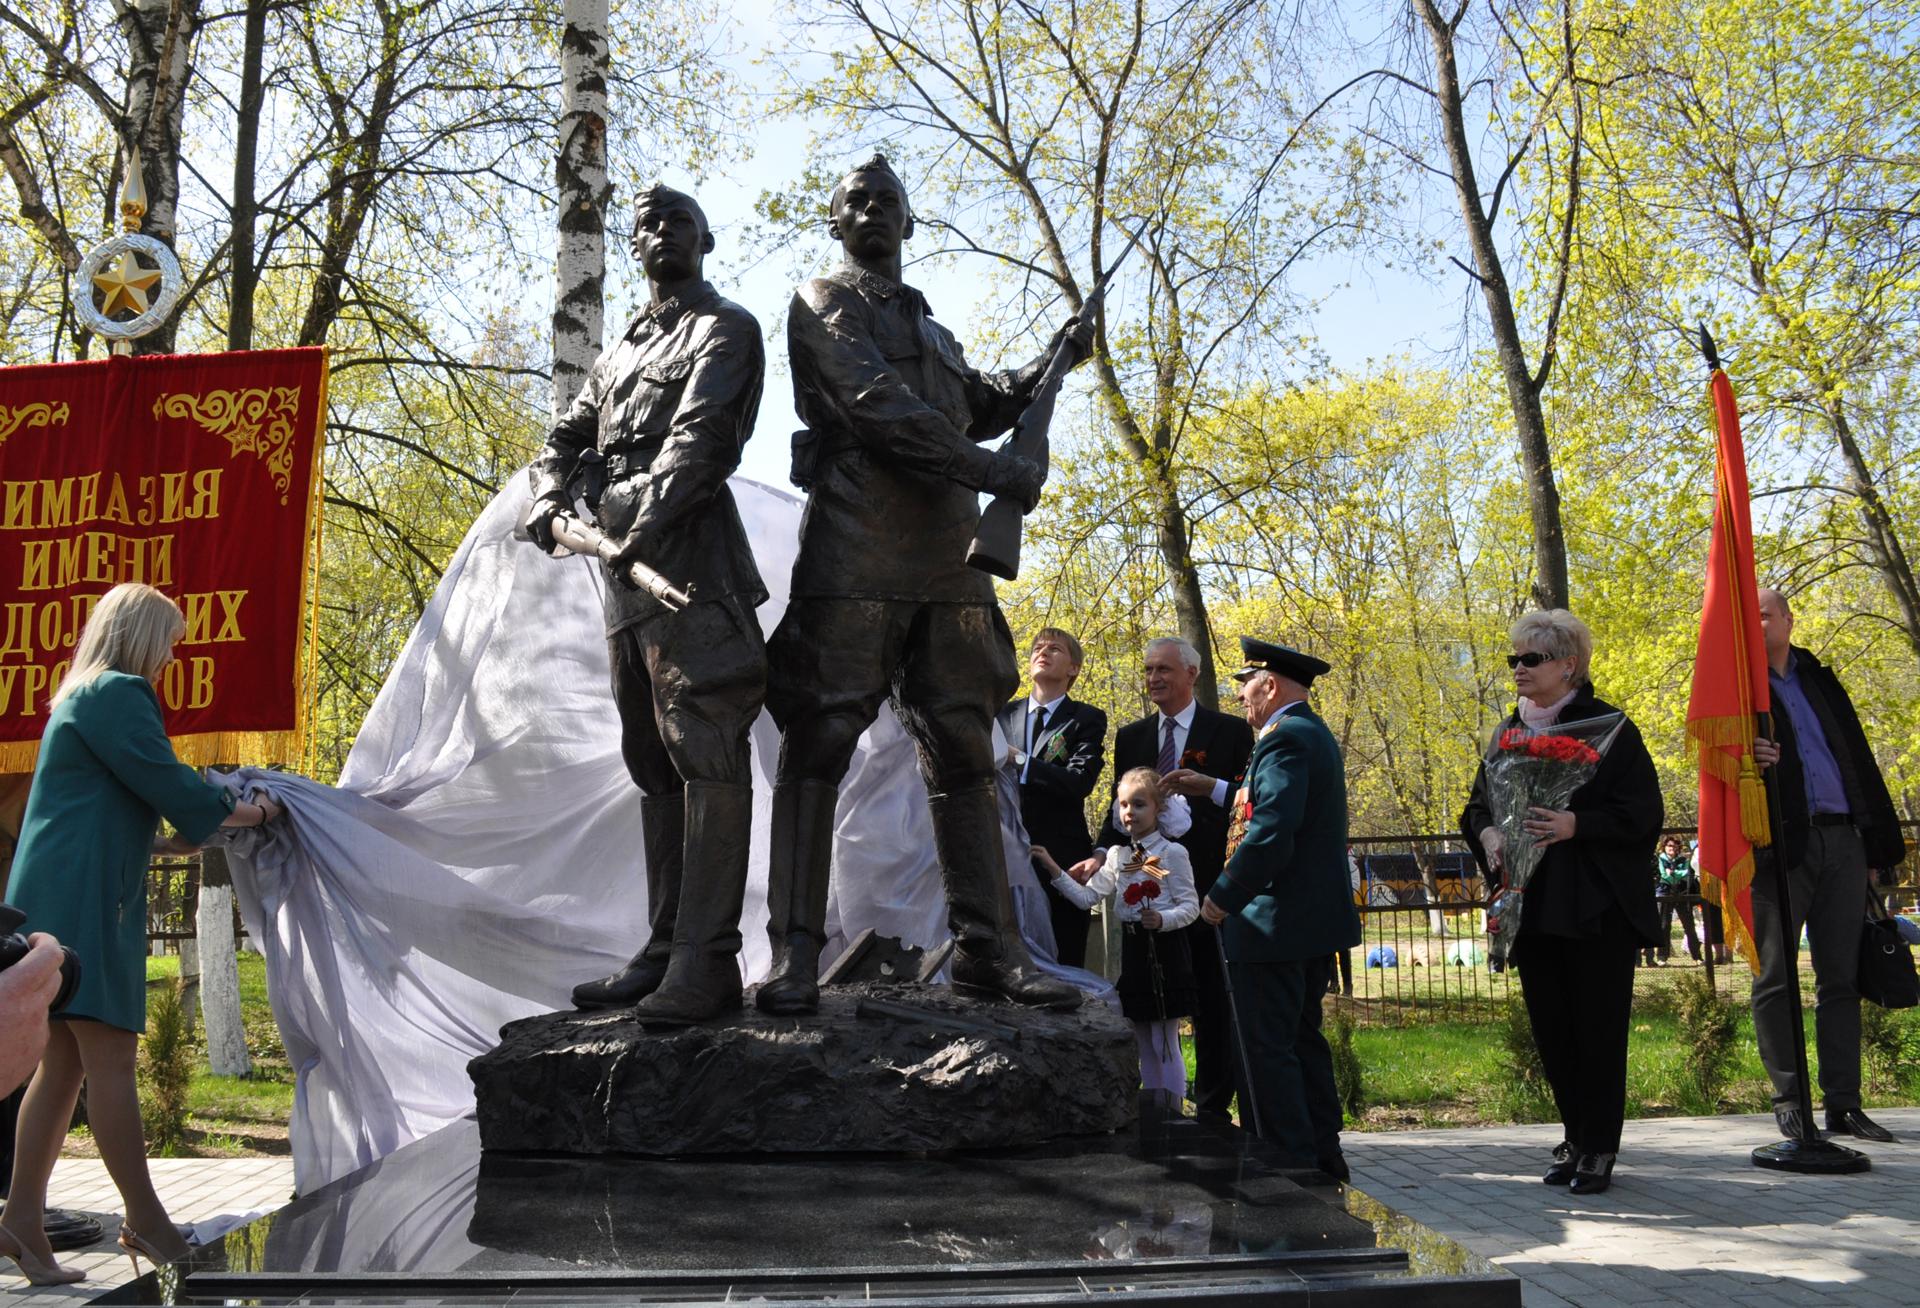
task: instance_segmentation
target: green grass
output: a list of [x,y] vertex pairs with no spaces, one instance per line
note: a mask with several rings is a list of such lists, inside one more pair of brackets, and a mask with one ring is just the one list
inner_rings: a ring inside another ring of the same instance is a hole
[[[1363,1119],[1349,1124],[1352,1129],[1386,1130],[1512,1122],[1498,1024],[1490,1021],[1435,1021],[1356,1027],[1353,1043],[1363,1069],[1368,1107]],[[1626,1115],[1629,1119],[1684,1115],[1679,1103],[1680,1072],[1688,1055],[1670,1002],[1657,981],[1638,996],[1629,1036]],[[1757,1053],[1750,1013],[1742,1009],[1738,1019],[1736,1059],[1718,1109],[1722,1113],[1761,1113],[1770,1110],[1771,1089]],[[1876,1074],[1871,1062],[1866,1068],[1865,1101],[1869,1108],[1920,1103],[1920,1065],[1909,1058],[1898,1075]],[[1920,1010],[1888,1015],[1908,1036],[1911,1049],[1920,1049]],[[1808,1061],[1816,1078],[1818,1063],[1811,1006],[1807,1011]],[[1190,1082],[1194,1068],[1191,1036],[1183,1037]]]
[[[1362,1130],[1499,1120],[1493,1109],[1504,1074],[1497,1027],[1487,1023],[1435,1023],[1357,1029],[1354,1043],[1365,1070],[1370,1110]],[[1687,1055],[1676,1020],[1667,1014],[1636,1012],[1629,1036],[1627,1088],[1628,1119],[1678,1115],[1677,1078]],[[1768,1112],[1772,1094],[1755,1045],[1750,1014],[1741,1013],[1736,1041],[1737,1057],[1718,1111],[1725,1113]],[[1869,1081],[1865,1097],[1868,1107],[1910,1104],[1920,1089],[1911,1079],[1905,1084]],[[1807,1018],[1809,1066],[1818,1077],[1811,1009]],[[1900,1014],[1900,1021],[1920,1033],[1920,1015]]]

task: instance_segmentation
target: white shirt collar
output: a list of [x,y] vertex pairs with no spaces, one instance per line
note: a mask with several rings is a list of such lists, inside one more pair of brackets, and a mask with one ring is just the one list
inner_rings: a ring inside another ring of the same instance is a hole
[[[1197,700],[1190,700],[1187,706],[1177,714],[1171,715],[1171,719],[1181,730],[1189,729],[1194,719],[1197,708]],[[1168,719],[1168,715],[1160,713],[1163,722]],[[1164,733],[1164,725],[1160,729]]]
[[[1171,841],[1163,833],[1157,825],[1155,829],[1136,841],[1128,837],[1128,844],[1136,844],[1145,852],[1151,854],[1159,854]],[[1122,834],[1126,835],[1123,829]]]
[[1051,700],[1041,702],[1036,695],[1030,695],[1029,713],[1036,713],[1044,711],[1050,712],[1068,697],[1067,692],[1063,691]]

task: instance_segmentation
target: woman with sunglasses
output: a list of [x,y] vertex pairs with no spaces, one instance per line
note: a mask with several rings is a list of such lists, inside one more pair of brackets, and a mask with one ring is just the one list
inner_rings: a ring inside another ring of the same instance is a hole
[[[1654,847],[1665,815],[1657,774],[1637,728],[1628,720],[1587,783],[1573,793],[1565,810],[1532,808],[1523,827],[1545,849],[1525,891],[1519,935],[1512,952],[1536,1045],[1566,1133],[1542,1181],[1582,1195],[1607,1190],[1622,1132],[1633,978],[1638,950],[1659,943]],[[1509,658],[1519,703],[1501,728],[1544,729],[1618,712],[1596,695],[1588,676],[1593,639],[1587,626],[1566,609],[1528,613],[1512,626]],[[1492,894],[1497,893],[1504,873],[1503,840],[1488,803],[1484,765],[1476,777],[1460,826]]]

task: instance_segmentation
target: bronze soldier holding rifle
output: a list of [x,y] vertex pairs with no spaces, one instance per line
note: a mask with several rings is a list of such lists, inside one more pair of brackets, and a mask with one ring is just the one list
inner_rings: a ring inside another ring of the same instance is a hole
[[[840,267],[799,287],[790,307],[788,329],[797,411],[808,429],[795,437],[794,481],[809,492],[788,611],[769,645],[773,681],[768,704],[784,734],[774,797],[769,895],[774,974],[757,994],[758,1007],[777,1014],[815,1010],[836,802],[856,742],[888,698],[918,746],[955,943],[954,984],[1028,1004],[1071,1008],[1080,992],[1036,969],[1013,921],[994,790],[993,716],[1019,684],[1012,643],[988,575],[967,565],[968,546],[980,518],[979,493],[1007,494],[1031,509],[1041,492],[1045,471],[1032,460],[980,447],[1017,421],[1054,350],[1012,373],[976,372],[918,291],[902,282],[901,246],[914,229],[905,189],[885,158],[876,155],[843,178],[832,194],[829,229],[846,253]],[[1054,338],[1086,357],[1091,329],[1072,321]]]
[[[740,1007],[739,919],[747,874],[752,803],[748,733],[766,698],[766,653],[754,610],[767,596],[727,483],[753,427],[764,377],[764,352],[758,322],[702,279],[703,257],[715,247],[705,216],[692,197],[658,185],[640,200],[631,245],[649,280],[651,301],[598,361],[570,411],[553,428],[531,471],[535,499],[526,526],[540,548],[554,550],[555,518],[573,510],[571,485],[590,450],[605,459],[605,488],[592,506],[600,529],[620,547],[607,562],[606,623],[624,760],[641,793],[651,938],[622,970],[574,989],[579,1007],[635,1006],[643,1020],[688,1024]],[[677,611],[632,583],[626,563],[641,560],[690,593],[691,602]]]

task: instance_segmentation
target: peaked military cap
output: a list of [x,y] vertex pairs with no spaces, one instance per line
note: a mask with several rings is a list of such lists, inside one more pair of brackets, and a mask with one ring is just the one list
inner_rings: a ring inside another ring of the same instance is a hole
[[1310,685],[1313,679],[1330,671],[1332,666],[1318,658],[1283,645],[1243,636],[1239,638],[1243,653],[1244,665],[1233,674],[1234,680],[1243,681],[1262,671],[1270,672],[1287,677],[1304,685]]

